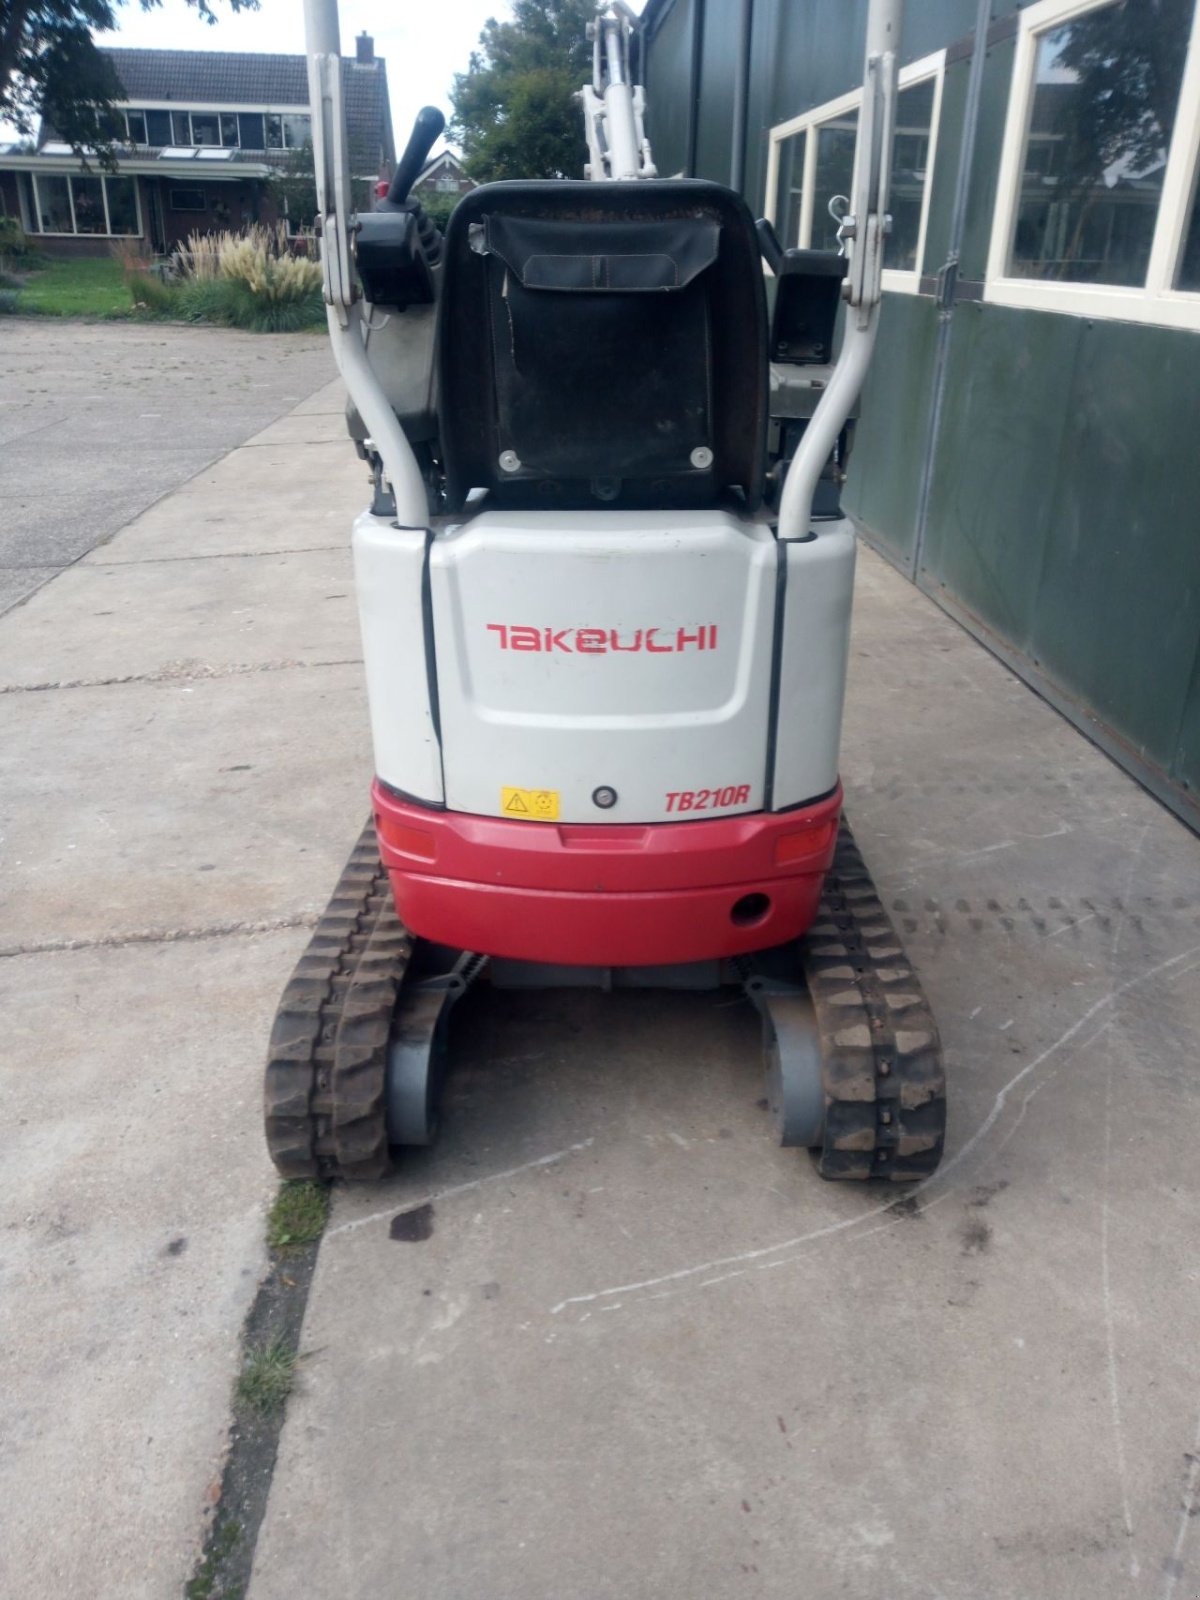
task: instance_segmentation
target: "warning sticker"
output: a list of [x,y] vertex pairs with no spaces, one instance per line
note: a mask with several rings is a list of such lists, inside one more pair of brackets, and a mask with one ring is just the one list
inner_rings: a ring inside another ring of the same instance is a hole
[[504,816],[521,820],[555,821],[559,816],[559,792],[509,787],[501,787],[501,808]]

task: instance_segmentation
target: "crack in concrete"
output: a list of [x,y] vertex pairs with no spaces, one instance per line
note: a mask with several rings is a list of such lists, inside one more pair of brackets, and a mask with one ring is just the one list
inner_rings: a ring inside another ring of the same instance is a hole
[[101,568],[107,570],[144,565],[228,559],[260,559],[283,555],[344,552],[349,549],[345,542],[326,546],[287,547],[261,551],[227,551],[199,552],[186,555],[146,557],[107,561],[82,561],[83,569]]
[[0,948],[0,960],[25,956],[64,953],[97,949],[120,949],[132,946],[187,942],[198,942],[222,938],[246,936],[317,925],[318,914],[305,912],[277,919],[232,921],[194,928],[154,929],[137,930],[94,937],[37,941]]
[[0,684],[0,695],[50,692],[60,690],[86,689],[134,684],[150,684],[198,681],[296,669],[325,668],[362,664],[362,658],[336,658],[325,660],[303,661],[294,659],[269,661],[260,663],[234,663],[218,666],[212,666],[192,660],[167,663],[153,672],[89,679],[62,680],[28,684]]

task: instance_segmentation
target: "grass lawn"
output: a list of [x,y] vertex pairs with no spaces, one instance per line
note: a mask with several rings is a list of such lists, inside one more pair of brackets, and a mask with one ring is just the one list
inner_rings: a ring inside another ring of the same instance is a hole
[[18,294],[18,313],[63,316],[95,317],[128,316],[132,310],[130,294],[125,284],[119,264],[112,258],[49,260],[30,272]]

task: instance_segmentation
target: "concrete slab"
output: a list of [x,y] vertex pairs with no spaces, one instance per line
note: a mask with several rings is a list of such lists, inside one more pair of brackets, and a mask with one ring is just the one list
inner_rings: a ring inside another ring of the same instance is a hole
[[[362,470],[345,445],[355,484],[334,465],[306,482],[304,450],[279,446],[238,453],[140,519],[130,560],[80,564],[0,622],[0,653],[10,690],[0,696],[0,1007],[6,1022],[0,1093],[7,1115],[0,1133],[0,1594],[90,1600],[175,1595],[192,1570],[220,1481],[241,1327],[263,1265],[263,1212],[275,1185],[261,1141],[262,1051],[280,989],[363,821],[369,758],[360,669],[299,664],[359,653],[349,581],[348,526],[363,497]],[[56,532],[44,549],[63,560],[153,497],[146,486],[105,477],[139,439],[155,496],[171,483],[160,444],[169,433],[222,450],[278,412],[282,382],[311,386],[276,340],[226,349],[220,384],[198,397],[208,347],[191,340],[147,349],[124,328],[113,372],[98,373],[97,350],[76,327],[28,346],[45,357],[55,413],[77,453],[58,484],[52,440],[41,458],[50,477],[23,482]],[[11,549],[40,527],[10,494],[0,502]],[[164,397],[163,415],[129,427],[128,406],[151,391]],[[101,417],[111,425],[112,450],[87,445]],[[43,450],[40,435],[9,426],[20,450]],[[216,416],[188,432],[188,406],[202,403]],[[109,687],[32,689],[11,686],[100,680]],[[45,564],[14,575],[14,584],[53,576]],[[328,372],[324,340],[307,346]],[[25,390],[41,380],[29,352]],[[73,353],[76,366],[59,371],[65,341]],[[70,428],[74,403],[91,410]],[[89,397],[84,375],[104,381]]]
[[4,948],[104,938],[147,929],[159,932],[284,918],[321,909],[368,811],[369,738],[359,666],[265,670],[224,677],[0,696],[0,874],[5,886]]
[[323,410],[318,412],[294,412],[282,417],[245,442],[251,447],[289,445],[318,445],[331,444],[351,448],[342,410]]
[[278,982],[307,935],[300,929],[260,936],[0,960],[0,1007],[6,1019],[0,1079],[5,1115],[0,1132],[0,1476],[4,1537],[0,1541],[0,1592],[17,1600],[41,1596],[150,1600],[178,1594],[197,1557],[203,1508],[220,1476],[241,1325],[264,1262],[262,1213],[273,1185],[257,1129],[262,1041],[277,998]]
[[12,567],[0,566],[0,613],[34,593],[60,569],[56,567],[39,566],[27,567]]
[[[952,1090],[949,1154],[938,1176],[915,1192],[822,1186],[801,1154],[773,1149],[764,1123],[756,1021],[734,997],[472,994],[458,1021],[444,1143],[412,1157],[388,1187],[341,1194],[321,1253],[304,1333],[305,1381],[290,1410],[251,1587],[251,1600],[281,1600],[301,1588],[357,1598],[403,1585],[433,1600],[486,1593],[490,1600],[744,1593],[753,1596],[1097,1597],[1196,1585],[1200,1550],[1187,1510],[1200,1442],[1200,1387],[1188,1334],[1200,1313],[1194,1246],[1200,1224],[1192,1130],[1200,1105],[1200,843],[904,581],[867,555],[860,573],[844,763],[850,816],[940,1018]],[[392,1238],[393,1216],[430,1202],[428,1238]]]
[[359,660],[361,653],[349,544],[339,550],[237,557],[187,558],[138,564],[77,565],[14,614],[0,636],[0,692],[14,685],[98,683],[131,676],[196,678],[244,667]]
[[352,518],[371,498],[367,471],[347,437],[339,447],[331,444],[312,449],[290,446],[264,446],[237,452],[204,470],[188,484],[186,496],[173,496],[156,504],[87,558],[87,564],[102,565],[186,557],[348,547]]
[[325,385],[294,408],[291,414],[296,416],[318,414],[329,414],[344,418],[346,399],[346,391],[340,377]]
[[[218,329],[132,324],[87,324],[71,320],[6,318],[0,390],[0,567],[59,567],[70,563],[207,463],[243,441],[333,376],[332,355],[324,335],[259,336]],[[7,601],[21,598],[21,584]]]

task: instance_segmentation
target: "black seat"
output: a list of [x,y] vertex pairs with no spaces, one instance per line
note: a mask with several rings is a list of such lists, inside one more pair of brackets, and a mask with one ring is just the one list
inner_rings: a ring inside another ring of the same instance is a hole
[[692,180],[611,184],[556,181],[488,184],[466,195],[452,214],[447,234],[438,341],[439,421],[450,510],[458,509],[472,488],[488,488],[500,504],[514,507],[709,506],[734,489],[752,509],[761,497],[765,460],[768,371],[765,300],[758,244],[751,215],[737,194],[717,185]]

